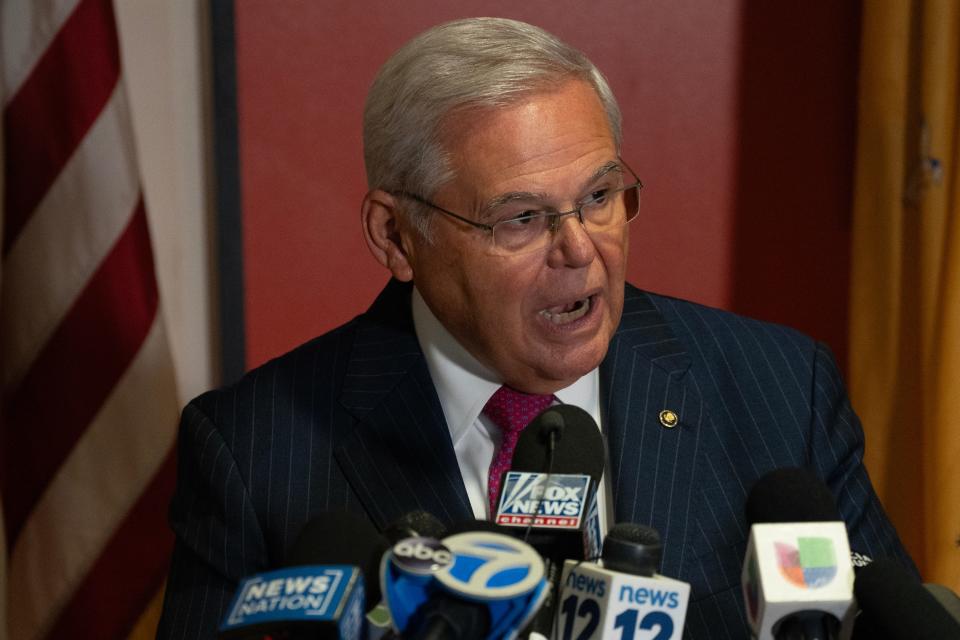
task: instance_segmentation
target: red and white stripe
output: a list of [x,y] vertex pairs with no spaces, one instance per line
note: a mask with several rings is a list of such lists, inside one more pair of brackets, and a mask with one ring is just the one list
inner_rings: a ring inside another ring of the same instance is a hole
[[0,430],[0,485],[7,552],[7,627],[11,638],[123,638],[163,581],[173,540],[164,519],[173,481],[172,454],[177,406],[172,364],[161,317],[148,230],[124,88],[111,0],[4,0],[0,5],[0,63],[3,85],[4,198],[0,287],[0,362],[3,390]]

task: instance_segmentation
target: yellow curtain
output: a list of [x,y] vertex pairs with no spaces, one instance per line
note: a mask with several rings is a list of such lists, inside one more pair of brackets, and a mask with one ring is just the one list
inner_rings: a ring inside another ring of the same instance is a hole
[[960,3],[954,0],[866,1],[863,8],[859,118],[854,199],[851,301],[850,390],[867,435],[866,463],[880,496],[925,580],[960,590],[960,113],[960,66]]
[[126,639],[128,640],[153,640],[156,636],[157,628],[162,608],[163,599],[165,588],[165,584],[160,587]]

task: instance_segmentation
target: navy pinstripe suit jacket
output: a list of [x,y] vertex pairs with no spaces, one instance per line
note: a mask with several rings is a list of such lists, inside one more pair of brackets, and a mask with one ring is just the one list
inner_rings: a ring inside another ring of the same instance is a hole
[[[627,285],[623,317],[600,369],[602,400],[610,459],[609,476],[615,501],[615,521],[643,523],[655,527],[664,538],[663,574],[692,583],[685,638],[748,638],[738,578],[748,533],[743,514],[744,499],[755,480],[765,472],[784,466],[809,466],[832,488],[849,529],[852,549],[874,557],[896,556],[912,567],[872,488],[862,463],[863,435],[828,349],[795,331],[636,289]],[[379,528],[411,510],[424,509],[448,523],[472,517],[443,413],[411,324],[410,287],[391,281],[366,314],[249,373],[237,385],[201,396],[184,408],[180,431],[178,485],[169,514],[177,539],[158,637],[167,638],[209,637],[221,619],[239,578],[275,565],[308,519],[327,510],[347,509],[366,514]],[[681,417],[676,429],[663,428],[658,413],[667,407]]]

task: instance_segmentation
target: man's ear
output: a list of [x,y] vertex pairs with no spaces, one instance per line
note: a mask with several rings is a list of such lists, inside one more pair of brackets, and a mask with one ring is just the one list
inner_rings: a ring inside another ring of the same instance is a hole
[[401,232],[405,225],[397,200],[394,196],[382,190],[376,189],[367,193],[363,201],[361,211],[361,220],[365,239],[372,254],[381,264],[391,271],[393,277],[400,281],[406,282],[413,279],[413,270],[405,248]]

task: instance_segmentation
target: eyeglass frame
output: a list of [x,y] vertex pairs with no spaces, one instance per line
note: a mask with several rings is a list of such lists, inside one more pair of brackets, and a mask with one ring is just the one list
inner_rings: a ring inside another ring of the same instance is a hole
[[[491,225],[475,221],[441,207],[414,193],[403,190],[389,192],[394,196],[407,197],[421,204],[436,210],[464,223],[487,232],[492,242],[495,235],[495,227],[502,224],[514,222],[518,220],[528,220],[534,218],[552,218],[549,227],[551,234],[556,234],[560,227],[562,218],[576,214],[580,224],[584,225],[582,211],[583,207],[588,206],[592,202],[583,202],[574,209],[564,212],[544,212],[525,217],[520,216],[498,221]],[[634,219],[639,213],[639,194],[643,187],[642,181],[627,163],[618,156],[619,163],[631,173],[637,182],[610,191],[612,196],[636,188],[638,200],[637,207],[637,214],[623,223],[624,226]]]

